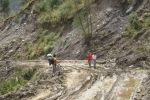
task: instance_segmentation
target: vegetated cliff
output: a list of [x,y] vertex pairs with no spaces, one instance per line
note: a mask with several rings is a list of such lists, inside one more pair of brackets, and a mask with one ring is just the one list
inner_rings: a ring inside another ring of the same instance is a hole
[[[149,0],[130,0],[132,1],[124,0],[97,0],[90,5],[92,24],[92,31],[91,46],[85,45],[83,31],[77,27],[75,29],[72,25],[73,20],[74,16],[69,17],[53,26],[51,21],[49,25],[49,19],[43,19],[47,21],[45,23],[40,15],[44,15],[44,13],[40,13],[36,10],[34,5],[38,5],[41,1],[36,1],[32,0],[29,4],[25,9],[15,16],[7,19],[3,22],[0,23],[0,52],[1,50],[0,58],[1,60],[12,59],[34,59],[39,58],[44,59],[39,56],[45,55],[48,51],[52,50],[52,52],[57,54],[60,59],[85,59],[86,53],[90,47],[98,56],[98,58],[110,59],[115,58],[117,63],[120,65],[125,65],[130,66],[128,65],[136,64],[140,66],[147,66],[146,61],[150,58],[148,57],[149,51],[148,45],[143,44],[148,44],[149,38],[149,7]],[[139,29],[136,29],[136,26],[141,25]],[[44,24],[38,23],[42,20]]]

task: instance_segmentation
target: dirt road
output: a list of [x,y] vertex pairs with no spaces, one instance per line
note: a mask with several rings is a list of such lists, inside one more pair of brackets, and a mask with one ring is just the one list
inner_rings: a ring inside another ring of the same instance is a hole
[[67,61],[63,60],[65,61],[60,61],[60,64],[64,67],[62,75],[58,76],[57,75],[53,77],[51,72],[52,70],[50,66],[49,68],[47,61],[27,61],[21,62],[23,61],[14,62],[15,64],[20,65],[37,66],[41,66],[38,68],[40,72],[40,78],[36,80],[38,81],[27,83],[34,88],[29,88],[29,90],[34,90],[32,95],[29,95],[22,99],[23,100],[75,100],[133,100],[138,97],[136,96],[139,95],[145,95],[144,93],[143,82],[148,76],[148,74],[147,74],[149,70],[145,70],[138,68],[128,68],[128,70],[124,70],[115,67],[115,62],[111,61],[108,63],[104,61],[98,61],[97,68],[97,69],[90,68],[89,69],[86,61],[78,60],[71,60]]

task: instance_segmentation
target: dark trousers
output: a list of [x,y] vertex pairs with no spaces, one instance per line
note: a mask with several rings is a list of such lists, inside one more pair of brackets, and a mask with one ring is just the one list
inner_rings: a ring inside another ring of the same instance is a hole
[[89,67],[91,67],[91,60],[88,60]]
[[53,64],[53,72],[54,74],[57,70],[57,64]]
[[96,59],[93,59],[94,68],[96,68]]
[[51,59],[48,59],[48,62],[50,66],[51,64]]

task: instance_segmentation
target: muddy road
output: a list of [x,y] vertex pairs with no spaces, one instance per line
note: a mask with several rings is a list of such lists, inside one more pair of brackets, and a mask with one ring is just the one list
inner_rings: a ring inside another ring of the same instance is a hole
[[[27,65],[30,67],[35,66],[39,66],[38,68],[40,76],[36,81],[32,81],[27,84],[28,85],[24,87],[24,91],[21,91],[21,89],[18,89],[18,94],[15,91],[8,95],[2,96],[4,99],[13,100],[11,97],[13,95],[22,95],[22,93],[27,92],[26,90],[31,91],[24,96],[16,98],[14,99],[16,100],[20,100],[18,99],[25,100],[135,100],[135,98],[142,98],[146,95],[144,86],[143,82],[150,76],[148,76],[149,70],[142,69],[137,67],[138,68],[133,68],[131,67],[125,70],[123,70],[120,68],[116,68],[115,62],[113,60],[108,62],[106,61],[98,61],[97,68],[98,69],[89,68],[86,61],[78,60],[71,60],[67,61],[63,60],[65,61],[60,61],[61,66],[62,64],[63,70],[63,74],[62,72],[60,76],[54,75],[56,76],[52,76],[52,68],[48,66],[48,65],[47,61],[26,61],[22,62],[22,61],[13,62],[14,64],[19,65]],[[147,99],[141,99],[144,100],[149,100]]]

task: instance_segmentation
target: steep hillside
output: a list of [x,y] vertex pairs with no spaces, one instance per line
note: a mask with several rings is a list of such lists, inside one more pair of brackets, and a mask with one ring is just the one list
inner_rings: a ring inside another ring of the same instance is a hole
[[[107,59],[111,59],[115,58],[118,65],[125,65],[129,66],[135,64],[139,66],[145,67],[149,67],[149,30],[150,22],[149,0],[139,1],[134,0],[130,2],[126,0],[119,1],[121,0],[115,1],[103,0],[92,2],[88,6],[91,12],[88,18],[91,18],[92,35],[90,36],[90,40],[85,39],[83,30],[78,27],[74,27],[75,16],[78,11],[85,12],[82,9],[86,8],[86,6],[82,6],[85,2],[80,2],[81,7],[75,11],[72,10],[72,13],[59,14],[67,8],[65,7],[70,7],[70,9],[74,9],[75,6],[70,6],[74,2],[66,1],[61,4],[56,4],[58,8],[49,8],[50,9],[57,9],[52,11],[50,15],[47,13],[49,12],[48,8],[43,8],[47,5],[42,1],[35,1],[33,0],[28,3],[27,7],[15,16],[9,18],[4,21],[0,23],[0,35],[1,33],[0,42],[0,50],[1,54],[0,58],[1,60],[16,59],[38,59],[36,58],[44,59],[45,54],[49,51],[55,52],[60,59],[85,59],[86,53],[91,48],[98,56],[98,58]],[[90,45],[87,45],[85,41],[90,41]],[[54,15],[52,14],[58,12],[58,15]]]
[[[150,0],[77,0],[27,0],[27,6],[15,15],[0,22],[0,78],[2,81],[0,84],[0,99],[5,100],[23,100],[150,100],[150,80],[149,82],[150,76],[150,36]],[[52,76],[52,71],[45,60],[48,52],[56,53],[60,62],[63,67],[62,72],[60,76]],[[97,69],[88,68],[87,62],[85,61],[87,52],[89,50],[95,52],[98,58],[97,63]]]
[[[146,65],[145,62],[146,60],[148,63],[149,49],[149,45],[145,45],[149,43],[149,2],[148,0],[140,1],[133,0],[133,2],[129,2],[128,4],[126,0],[118,1],[109,1],[105,0],[105,1],[101,0],[92,5],[92,25],[93,29],[92,42],[92,46],[88,46],[84,44],[84,39],[81,34],[81,31],[80,31],[76,29],[65,35],[61,37],[55,45],[53,52],[58,52],[58,56],[59,54],[61,59],[70,59],[74,58],[80,59],[84,59],[86,55],[86,51],[90,48],[92,48],[94,52],[96,52],[99,58],[109,59],[116,58],[117,64],[122,65],[127,65],[127,66],[138,63],[139,66],[147,67],[150,64]],[[136,23],[141,25],[141,29],[136,29]],[[129,13],[129,9],[133,8],[131,12],[132,13]],[[136,3],[134,4],[131,3]]]
[[[0,24],[1,30],[0,34],[1,34],[0,40],[1,42],[1,59],[6,59],[10,58],[17,59],[34,59],[44,55],[47,51],[51,50],[59,55],[63,59],[81,59],[85,58],[86,52],[89,49],[93,49],[97,54],[99,58],[119,58],[126,55],[130,52],[134,52],[128,55],[133,56],[137,54],[143,55],[144,56],[143,52],[140,54],[137,49],[139,44],[134,39],[130,37],[126,39],[126,36],[130,30],[126,30],[129,24],[130,24],[128,16],[132,16],[133,11],[135,11],[139,14],[138,18],[142,17],[146,12],[149,8],[149,1],[147,0],[142,1],[142,0],[138,1],[134,0],[130,1],[124,0],[113,1],[115,0],[107,1],[109,0],[101,0],[93,2],[90,6],[92,23],[92,37],[91,45],[85,45],[84,39],[84,35],[82,35],[82,30],[77,27],[76,28],[72,26],[73,21],[74,17],[70,14],[75,14],[75,11],[72,11],[72,13],[63,13],[67,16],[62,15],[58,18],[59,13],[59,9],[65,10],[65,7],[69,7],[69,3],[71,4],[74,2],[67,2],[62,4],[57,4],[58,6],[57,11],[53,10],[51,17],[47,14],[49,10],[47,11],[48,8],[42,8],[41,4],[47,6],[42,1],[38,1],[34,2],[34,0],[29,3],[29,4],[26,8],[14,17],[9,18]],[[55,16],[57,19],[48,19],[52,17]],[[52,15],[57,12],[58,12],[58,15]],[[147,34],[148,29],[142,33],[146,32]],[[81,9],[84,8],[84,6],[81,6]],[[47,38],[52,37],[52,40]],[[60,20],[60,23],[56,22]],[[144,38],[141,42],[145,40]]]
[[[24,47],[24,44],[27,43],[34,38],[33,35],[34,35],[33,32],[35,32],[36,24],[35,26],[35,21],[36,17],[35,14],[33,14],[31,9],[34,2],[35,1],[31,1],[27,6],[26,8],[25,8],[20,12],[14,16],[13,16],[9,18],[8,18],[0,23],[0,53],[1,51],[0,55],[0,59],[2,60],[11,58],[15,53],[16,52],[21,48]],[[22,52],[21,50],[20,52]]]

